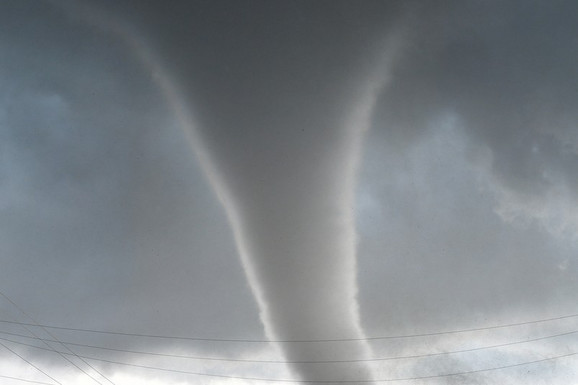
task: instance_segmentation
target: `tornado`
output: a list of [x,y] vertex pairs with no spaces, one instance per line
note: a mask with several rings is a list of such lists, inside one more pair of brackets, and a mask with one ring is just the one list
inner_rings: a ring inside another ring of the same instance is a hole
[[[322,10],[309,3],[299,3],[298,7],[275,3],[264,16],[258,14],[262,9],[238,9],[233,18],[218,14],[231,31],[211,30],[213,52],[204,52],[211,60],[193,59],[192,72],[184,71],[177,76],[190,87],[186,92],[210,170],[209,174],[226,210],[250,286],[257,300],[267,337],[278,344],[295,373],[304,381],[370,381],[374,378],[369,364],[362,361],[372,356],[361,325],[357,296],[356,240],[354,202],[355,183],[364,133],[370,125],[372,108],[386,80],[393,40],[384,38],[385,29],[369,8],[359,14],[352,3],[340,3],[342,8],[327,2]],[[315,363],[315,361],[350,360],[346,363]],[[350,341],[327,341],[332,339],[346,339]],[[194,75],[195,68],[202,76]]]
[[[191,144],[227,214],[246,276],[257,302],[267,337],[278,345],[295,374],[303,381],[369,381],[373,379],[371,367],[362,361],[370,357],[370,348],[361,325],[358,301],[354,191],[364,133],[370,127],[372,108],[385,83],[398,39],[390,25],[396,10],[393,2],[293,1],[282,2],[252,1],[178,2],[139,4],[142,35],[107,16],[98,22],[122,38],[150,69],[191,139]],[[352,362],[319,363],[344,360]]]

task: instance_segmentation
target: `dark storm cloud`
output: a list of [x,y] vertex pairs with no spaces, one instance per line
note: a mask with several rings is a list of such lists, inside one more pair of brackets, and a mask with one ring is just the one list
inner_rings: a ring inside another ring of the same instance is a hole
[[[563,1],[356,2],[334,1],[92,1],[87,3],[126,26],[153,51],[180,90],[211,160],[243,220],[261,287],[283,289],[266,293],[275,338],[350,336],[339,312],[352,306],[332,286],[341,268],[321,263],[341,252],[334,234],[348,234],[352,227],[337,225],[346,171],[351,154],[344,139],[353,106],[367,98],[367,81],[380,71],[388,80],[374,109],[357,190],[358,274],[361,321],[368,335],[404,334],[529,320],[572,312],[578,287],[576,256],[578,170],[576,4]],[[115,31],[88,18],[67,2],[4,1],[0,7],[0,237],[2,290],[42,323],[165,334],[263,338],[256,304],[242,270],[224,212],[194,157],[153,68]],[[563,353],[574,346],[570,338],[508,350],[372,366],[376,378],[408,377],[496,366]],[[503,342],[548,330],[543,326],[509,332],[371,343],[375,356],[402,355]],[[567,362],[553,362],[525,370],[438,379],[442,383],[567,382],[577,374]],[[290,379],[290,373],[272,366],[237,367],[199,363],[199,371]],[[271,360],[271,351],[236,344],[177,346],[204,355],[240,354]],[[297,368],[303,377],[368,376],[365,366],[313,366]],[[307,349],[296,346],[285,350],[286,358],[361,357],[344,346]],[[130,345],[147,350],[177,348],[176,344],[94,337],[76,341],[126,348]],[[398,53],[386,66],[381,61],[389,39],[402,29]],[[2,318],[21,317],[7,303],[1,302]],[[318,314],[327,299],[335,300],[334,313]],[[155,365],[175,363],[142,359],[141,363]],[[106,373],[122,373],[118,366],[109,366]],[[315,251],[320,258],[300,258]],[[56,368],[63,364],[46,358]]]
[[[514,317],[539,313],[548,309],[555,314],[572,308],[572,294],[576,289],[575,239],[578,232],[576,218],[578,155],[576,151],[576,57],[576,5],[570,2],[480,2],[472,1],[439,8],[417,22],[412,36],[395,68],[390,85],[379,101],[367,145],[366,162],[359,189],[361,272],[362,309],[369,330],[390,329],[411,330],[420,322],[424,328],[440,327],[459,318],[465,324],[477,323],[484,314],[503,314]],[[393,297],[384,293],[397,292]]]
[[578,11],[573,2],[525,2],[522,6],[515,2],[474,2],[460,2],[453,7],[434,13],[432,17],[420,21],[419,31],[393,77],[391,92],[384,95],[376,125],[382,125],[392,139],[409,137],[413,133],[426,130],[432,119],[449,114],[454,114],[477,146],[489,148],[491,159],[490,171],[498,184],[521,195],[542,197],[557,183],[567,184],[570,190],[576,191],[576,173],[575,128],[577,100],[575,93],[578,74],[574,63],[576,59],[576,25],[572,21]]

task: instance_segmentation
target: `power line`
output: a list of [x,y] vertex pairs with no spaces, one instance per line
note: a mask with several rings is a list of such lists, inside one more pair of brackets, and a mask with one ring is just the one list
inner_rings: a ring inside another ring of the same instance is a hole
[[26,326],[38,326],[42,328],[44,332],[59,343],[70,353],[79,359],[90,368],[104,378],[113,385],[116,385],[103,374],[100,372],[89,363],[80,357],[73,351],[68,347],[60,342],[56,337],[43,327],[39,325],[33,317],[28,314],[6,295],[0,291],[0,295],[4,298],[11,304],[20,312],[33,322],[35,324],[21,324],[22,327],[34,336],[39,339],[43,341],[45,345],[55,352],[57,352],[60,356],[94,381],[100,385],[104,385],[103,384],[86,371],[60,352],[59,352],[46,342],[38,337],[35,333],[28,329]]
[[[21,355],[4,344],[0,342],[0,345],[24,361],[49,378],[59,385],[63,385],[60,382],[51,376],[27,359]],[[52,385],[54,384],[49,384]]]
[[155,370],[184,374],[212,377],[244,380],[265,381],[274,382],[297,383],[372,383],[383,382],[404,381],[430,379],[472,374],[506,369],[516,367],[524,366],[574,356],[578,354],[578,352],[574,352],[566,354],[537,360],[502,366],[475,370],[427,376],[402,378],[381,379],[373,380],[300,380],[281,379],[259,378],[212,374],[175,370],[120,362],[90,357],[84,357],[84,358],[108,363],[141,368]]
[[[57,340],[49,340],[41,338],[27,327],[23,325],[21,325],[24,329],[30,333],[33,337],[21,335],[19,336],[26,338],[31,338],[40,340],[44,345],[48,347],[42,349],[56,353],[60,356],[66,361],[71,364],[89,377],[95,381],[100,385],[103,385],[101,383],[74,362],[70,360],[67,356],[63,355],[63,353],[57,350],[46,341],[49,341],[59,343],[72,353],[75,354],[61,342]],[[46,333],[53,338],[52,334]],[[92,366],[88,363],[87,363],[90,367]],[[13,341],[5,340],[11,342]]]
[[[390,379],[384,380],[376,380],[376,382],[395,381],[423,380],[443,377],[447,377],[472,374],[484,372],[500,370],[517,367],[525,366],[544,362],[556,360],[569,357],[574,356],[578,354],[578,352],[575,352],[566,354],[555,356],[537,360],[524,362],[516,364],[506,365],[490,368],[467,371],[440,375],[424,376],[409,378]],[[365,382],[370,382],[368,381],[362,381]]]
[[50,385],[54,385],[51,383],[43,382],[31,380],[20,378],[3,375],[0,375],[0,378],[5,378],[13,380],[31,383],[35,384]]
[[40,324],[35,324],[4,320],[0,319],[0,323],[34,326],[50,329],[101,334],[117,335],[121,336],[150,338],[183,340],[213,342],[235,342],[258,343],[267,343],[271,342],[278,343],[299,343],[338,342],[361,341],[395,339],[425,337],[461,333],[480,331],[520,326],[553,321],[578,317],[578,314],[574,314],[548,318],[514,323],[495,325],[484,327],[468,328],[426,333],[383,336],[377,336],[361,338],[310,339],[304,340],[277,340],[243,339],[213,338],[159,335],[110,331],[66,327]]
[[[437,375],[410,377],[393,378],[389,379],[363,380],[302,380],[278,379],[225,375],[186,371],[134,364],[92,357],[86,356],[80,356],[86,359],[120,365],[160,371],[182,374],[210,377],[244,380],[261,381],[292,383],[371,383],[418,380],[422,380],[472,374],[506,369],[516,367],[524,366],[575,356],[578,352],[573,352],[562,355],[554,356],[542,359],[495,367],[459,372],[441,374]],[[33,344],[27,346],[35,347]],[[45,348],[38,347],[40,350]]]
[[[578,333],[578,329],[570,332],[561,333],[540,337],[493,345],[489,345],[473,348],[441,352],[413,355],[387,357],[363,359],[345,360],[295,361],[273,360],[260,360],[195,356],[139,351],[112,348],[62,341],[63,344],[96,349],[125,353],[157,356],[161,357],[176,358],[199,360],[227,362],[258,363],[285,364],[321,364],[344,363],[372,362],[422,358],[445,355],[462,353],[492,349],[545,340],[574,334]],[[43,350],[50,350],[45,348],[5,338],[0,337],[0,340],[2,340]],[[16,333],[0,331],[0,334],[10,335],[20,337],[31,339],[40,339]],[[48,339],[47,342],[54,342]]]

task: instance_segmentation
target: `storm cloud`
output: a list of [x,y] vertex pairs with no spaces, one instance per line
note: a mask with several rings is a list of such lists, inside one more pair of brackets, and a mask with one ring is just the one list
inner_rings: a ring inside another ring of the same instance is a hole
[[[413,338],[363,341],[366,336],[408,335],[537,320],[575,313],[578,181],[576,5],[571,2],[519,1],[400,2],[122,1],[56,2],[4,1],[0,7],[0,130],[1,290],[41,323],[77,328],[245,340],[307,340],[355,338],[357,342],[267,344],[140,339],[58,331],[61,340],[116,348],[229,358],[286,361],[347,360],[416,355],[496,345],[573,331],[572,318],[496,330]],[[430,383],[567,383],[576,380],[575,357],[468,375],[442,377],[446,374],[510,365],[577,352],[575,336],[570,335],[519,345],[466,353],[390,361],[284,365],[172,360],[118,352],[98,356],[135,364],[241,377],[317,380],[361,380],[433,376]],[[203,383],[207,378],[166,373],[150,378],[150,371],[94,361],[115,383]],[[51,353],[5,342],[64,383],[93,383]],[[48,381],[9,352],[3,351],[2,375]],[[31,322],[6,302],[0,302],[2,320]],[[18,325],[2,324],[2,332],[26,334]],[[94,356],[99,352],[76,346],[75,351]]]

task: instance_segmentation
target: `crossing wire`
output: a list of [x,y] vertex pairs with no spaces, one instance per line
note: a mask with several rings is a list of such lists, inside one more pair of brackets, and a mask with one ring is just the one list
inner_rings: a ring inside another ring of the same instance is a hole
[[79,370],[94,381],[100,385],[104,385],[103,384],[86,371],[60,352],[59,352],[46,342],[38,337],[35,333],[28,329],[27,326],[38,326],[43,329],[45,333],[55,340],[73,355],[80,360],[90,368],[104,378],[113,385],[116,385],[109,379],[103,374],[95,368],[89,363],[84,360],[68,347],[60,342],[56,337],[43,327],[38,324],[35,319],[28,314],[12,300],[6,295],[0,291],[0,295],[12,305],[21,313],[33,322],[33,324],[24,324],[24,323],[20,325],[31,334],[37,338],[43,341],[45,345],[49,347],[51,351],[57,352],[60,356]]
[[304,380],[276,379],[253,377],[247,377],[202,373],[182,371],[141,365],[125,363],[109,360],[86,357],[85,358],[113,364],[116,364],[154,370],[201,376],[245,380],[262,381],[292,383],[370,383],[389,382],[402,381],[423,380],[473,374],[524,366],[560,359],[577,355],[577,352],[555,356],[537,360],[524,362],[510,365],[467,371],[426,376],[384,379],[370,380]]
[[[539,341],[576,334],[578,330],[577,330],[528,339],[505,343],[451,351],[412,355],[350,360],[329,360],[307,361],[261,360],[196,356],[192,356],[173,354],[150,352],[111,348],[99,346],[62,341],[63,344],[102,350],[125,353],[158,356],[161,357],[226,362],[257,363],[284,364],[323,364],[346,363],[373,362],[423,358],[444,355],[454,354],[485,350]],[[0,337],[0,340],[35,348],[43,350],[54,351],[49,349],[5,338]],[[8,335],[30,339],[40,339],[36,337],[32,337],[16,333],[0,331],[0,334]],[[44,341],[53,342],[50,339]]]
[[51,325],[26,323],[22,322],[4,320],[0,319],[0,323],[33,326],[50,329],[100,334],[104,334],[133,337],[165,339],[196,341],[215,342],[233,342],[256,343],[313,343],[336,342],[362,341],[396,339],[425,337],[452,334],[481,331],[520,326],[554,321],[578,317],[578,314],[571,314],[562,316],[514,323],[495,325],[484,327],[469,328],[426,333],[369,337],[359,338],[312,339],[290,340],[239,339],[215,338],[160,335],[99,330],[67,327]]
[[127,363],[116,361],[84,356],[83,358],[107,363],[146,369],[182,374],[210,377],[242,380],[261,381],[291,383],[371,383],[388,382],[403,381],[422,380],[474,374],[478,373],[494,371],[517,367],[525,366],[575,356],[578,352],[574,352],[531,361],[514,364],[495,367],[467,371],[425,376],[405,377],[385,379],[365,380],[303,380],[281,379],[225,375],[186,371],[134,364]]
[[18,381],[36,384],[47,385],[52,385],[54,384],[50,383],[38,381],[26,379],[15,377],[3,375],[0,375],[0,378],[5,378]]
[[496,367],[466,371],[425,376],[391,378],[387,379],[361,380],[303,380],[281,379],[253,377],[236,376],[187,371],[134,364],[110,360],[87,356],[79,356],[86,359],[119,365],[166,372],[207,377],[257,381],[262,381],[286,383],[315,383],[374,383],[403,381],[422,380],[457,376],[474,374],[530,365],[544,362],[551,361],[578,355],[578,351],[566,354],[544,358],[537,360],[521,362],[521,363],[500,366]]
[[[27,363],[41,373],[52,380],[58,385],[62,385],[60,382],[48,374],[43,370],[27,359],[18,353],[7,346],[3,343],[0,342],[0,345]],[[49,384],[52,385],[54,384]]]

